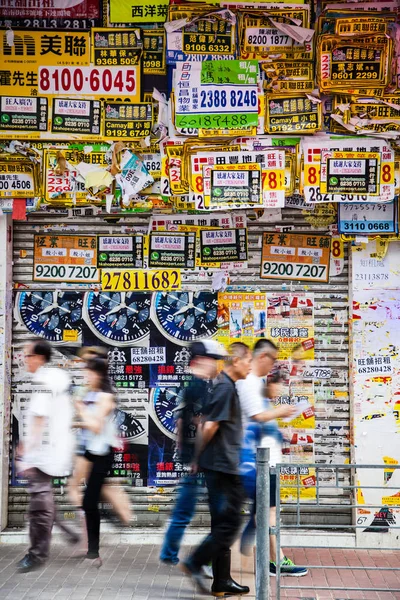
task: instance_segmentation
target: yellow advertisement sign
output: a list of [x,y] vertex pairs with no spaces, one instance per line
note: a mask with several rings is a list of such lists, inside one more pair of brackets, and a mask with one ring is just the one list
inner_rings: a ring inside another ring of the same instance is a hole
[[121,269],[115,270],[104,270],[103,268],[101,278],[101,286],[104,291],[172,291],[181,289],[181,275],[179,270],[175,269],[171,269],[149,270],[145,271],[141,270],[125,270]]
[[[2,76],[0,82],[0,95],[9,96],[17,95],[28,96],[36,96],[39,92],[39,88],[44,94],[50,89],[49,72],[48,66],[52,70],[51,74],[64,67],[73,68],[79,66],[85,67],[90,65],[90,32],[33,31],[29,30],[15,32],[13,46],[9,45],[7,41],[7,33],[4,29],[0,34],[0,57],[2,68]],[[66,93],[75,93],[70,91],[64,74],[64,84],[66,88]],[[61,70],[60,79],[63,71]]]
[[0,198],[26,198],[35,197],[37,194],[36,186],[35,167],[32,162],[14,161],[0,162]]
[[228,345],[239,340],[252,346],[259,338],[265,338],[266,330],[266,293],[219,293],[218,298],[218,331],[217,340],[224,344]]
[[293,465],[288,465],[285,467],[280,467],[280,493],[282,502],[296,502],[297,500],[306,502],[316,499],[316,473],[315,468],[310,468],[304,465],[297,466]]
[[164,23],[166,20],[169,2],[169,0],[154,0],[150,3],[145,0],[126,0],[122,2],[119,0],[109,0],[109,7],[110,12],[109,19],[110,24],[129,23],[141,23],[145,24],[152,23]]

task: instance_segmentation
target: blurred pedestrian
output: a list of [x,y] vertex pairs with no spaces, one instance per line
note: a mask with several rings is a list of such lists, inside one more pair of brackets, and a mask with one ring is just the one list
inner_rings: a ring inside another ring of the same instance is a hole
[[[244,486],[248,497],[253,501],[252,512],[241,538],[241,550],[243,554],[249,555],[254,545],[256,525],[256,452],[258,446],[270,448],[270,467],[282,462],[282,445],[283,437],[279,429],[276,419],[294,417],[297,408],[284,404],[278,407],[273,407],[272,402],[281,395],[283,377],[278,371],[269,377],[265,385],[265,380],[274,367],[278,353],[278,348],[271,341],[264,339],[259,341],[254,345],[253,355],[252,370],[245,380],[239,381],[237,385],[244,421],[245,432],[242,453],[242,463],[241,468]],[[296,576],[302,576],[307,574],[307,569],[295,565],[289,558],[285,557],[281,549],[280,560],[282,574]],[[276,526],[276,474],[270,474],[270,527]],[[276,536],[270,535],[270,574],[274,576],[276,572]]]
[[[202,575],[202,566],[212,560],[214,578],[211,591],[214,596],[222,597],[249,593],[249,588],[238,584],[232,578],[230,573],[231,553],[230,548],[239,532],[240,524],[240,515],[244,494],[239,475],[239,463],[242,438],[242,425],[240,404],[235,384],[238,380],[246,378],[250,370],[251,362],[251,354],[248,346],[240,342],[234,342],[229,348],[229,354],[225,361],[224,369],[216,379],[212,396],[197,445],[195,460],[204,471],[206,483],[208,489],[211,517],[211,532],[182,565],[184,572],[190,576],[204,593],[210,592]],[[221,496],[224,502],[215,509]]]
[[[91,465],[90,461],[85,458],[85,443],[79,443],[82,436],[78,436],[78,443],[76,449],[76,455],[74,465],[73,473],[68,483],[68,494],[70,502],[76,506],[81,507],[82,505],[83,494],[81,486],[82,481],[86,481],[90,471]],[[105,481],[101,491],[101,498],[106,502],[111,504],[113,510],[122,524],[128,525],[131,521],[132,515],[129,496],[121,486],[116,486]],[[94,358],[99,358],[107,361],[108,357],[108,351],[106,347],[102,346],[81,347],[78,355],[84,363]],[[83,539],[81,550],[87,549],[87,540]],[[80,519],[82,523],[82,527],[87,528],[82,513]],[[84,439],[86,434],[82,434]]]
[[84,558],[91,560],[93,565],[99,568],[102,563],[99,553],[100,527],[100,518],[99,503],[101,491],[105,480],[111,468],[113,455],[112,447],[116,445],[116,430],[113,415],[115,407],[115,401],[111,384],[108,377],[108,367],[106,359],[95,358],[87,361],[85,371],[85,375],[87,386],[87,392],[84,399],[76,401],[76,410],[79,421],[79,426],[84,430],[81,442],[85,451],[84,456],[90,465],[86,488],[83,499],[83,509],[85,514],[88,540],[88,551]]
[[[217,375],[218,361],[222,359],[226,353],[224,348],[214,340],[205,340],[192,343],[190,364],[191,378],[188,386],[184,390],[183,402],[175,410],[177,425],[178,449],[181,462],[186,465],[191,465],[194,459],[196,435],[201,423],[201,417],[207,413],[212,390],[212,379]],[[191,472],[183,476],[180,481],[176,502],[160,553],[160,560],[168,564],[178,565],[179,561],[178,555],[182,539],[186,528],[192,520],[195,512],[201,481],[198,473]],[[203,572],[207,578],[212,578],[212,568],[205,564]],[[213,496],[212,501],[217,500]]]
[[71,383],[67,373],[63,370],[48,367],[52,353],[50,344],[44,340],[36,340],[27,344],[24,349],[24,358],[27,371],[32,374],[33,391],[27,410],[27,421],[25,433],[19,453],[23,458],[19,468],[28,481],[29,501],[29,525],[30,547],[27,554],[17,565],[19,572],[28,572],[44,564],[48,558],[53,524],[55,517],[55,507],[52,488],[52,477],[66,477],[71,471],[74,440],[71,429],[73,410],[70,392]]

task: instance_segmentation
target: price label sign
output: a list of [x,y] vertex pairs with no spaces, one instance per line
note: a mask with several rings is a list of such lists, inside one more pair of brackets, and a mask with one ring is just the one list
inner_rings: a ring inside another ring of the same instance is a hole
[[149,270],[104,270],[103,268],[101,276],[101,286],[104,291],[160,291],[164,292],[177,290],[181,289],[181,278],[180,271],[175,269]]
[[48,127],[48,103],[47,98],[15,97],[8,96],[0,98],[0,136],[10,138],[21,136],[21,131],[24,131],[24,137],[40,137],[40,134],[46,132]]
[[115,267],[130,268],[139,268],[143,267],[144,257],[143,259],[144,249],[144,235],[124,236],[108,235],[110,236],[98,236],[97,240],[98,244],[97,265],[100,268],[111,268]]
[[35,168],[34,163],[17,161],[0,162],[0,198],[14,197],[17,198],[30,198],[36,196],[35,181]]
[[166,233],[151,232],[149,238],[149,267],[154,268],[159,267],[182,268],[189,268],[193,269],[195,267],[196,249],[196,232]]
[[[199,63],[193,63],[189,62],[177,63],[175,93],[175,106],[176,128],[231,129],[241,127],[258,126],[258,94],[257,81],[258,65],[257,61],[216,60]],[[192,94],[186,94],[191,88]]]
[[100,134],[101,120],[101,102],[92,100],[81,100],[61,99],[55,98],[52,103],[51,132],[56,133],[86,135],[97,138]]
[[91,282],[100,282],[100,272],[97,268],[97,236],[44,235],[34,234],[34,267],[33,280],[47,282],[78,282],[82,283]]
[[105,116],[104,135],[105,137],[135,140],[136,139],[142,139],[150,135],[153,121],[153,109],[152,104],[148,103],[129,104],[123,103],[105,102]]
[[397,233],[396,207],[394,202],[389,203],[351,203],[339,204],[338,225],[339,233],[363,235]]
[[263,233],[262,257],[260,277],[264,279],[279,279],[310,281],[329,282],[329,273],[331,242],[331,236],[308,234],[297,234],[275,233]]
[[200,230],[200,259],[201,265],[206,266],[210,263],[220,262],[221,263],[229,262],[246,261],[248,257],[247,236],[247,228],[229,229],[212,229]]

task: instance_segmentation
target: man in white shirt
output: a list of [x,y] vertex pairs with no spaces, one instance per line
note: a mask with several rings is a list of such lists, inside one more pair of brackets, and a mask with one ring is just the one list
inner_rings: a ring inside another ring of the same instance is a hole
[[[261,339],[255,345],[253,351],[252,370],[245,380],[239,380],[236,384],[239,396],[242,412],[244,428],[251,422],[263,423],[270,422],[271,434],[261,436],[260,444],[264,447],[270,447],[270,465],[274,466],[282,461],[282,446],[276,419],[292,417],[296,414],[296,409],[289,405],[282,405],[278,407],[271,407],[268,399],[264,396],[265,380],[276,362],[278,350],[274,343],[266,339]],[[307,574],[307,569],[294,565],[292,561],[285,557],[281,549],[280,561],[282,574],[296,576],[302,576]],[[270,475],[270,527],[276,526],[276,475]],[[241,551],[246,554],[252,546],[250,540],[254,541],[254,513],[242,539]],[[270,575],[276,575],[276,536],[270,535]]]
[[52,488],[52,477],[66,477],[71,472],[73,451],[73,435],[71,429],[73,410],[70,394],[70,380],[66,372],[60,369],[48,368],[52,353],[50,344],[44,340],[38,340],[27,344],[23,351],[27,371],[32,374],[32,381],[34,389],[27,411],[27,421],[20,452],[23,458],[19,468],[27,479],[30,496],[29,512],[30,526],[29,530],[31,547],[26,555],[17,565],[19,572],[31,571],[46,562],[49,554],[52,527],[54,522],[55,510]]

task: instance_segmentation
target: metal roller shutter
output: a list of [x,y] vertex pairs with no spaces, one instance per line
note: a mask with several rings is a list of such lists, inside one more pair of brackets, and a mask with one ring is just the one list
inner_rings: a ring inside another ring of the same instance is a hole
[[[315,382],[316,427],[315,438],[315,460],[324,467],[322,478],[328,485],[335,481],[334,475],[329,469],[329,463],[344,463],[349,461],[350,454],[349,433],[348,354],[348,264],[346,252],[344,269],[340,276],[331,277],[329,284],[308,284],[261,280],[259,276],[262,232],[268,230],[273,230],[276,225],[291,226],[293,231],[311,231],[300,210],[282,209],[282,220],[278,223],[263,223],[248,221],[249,247],[249,267],[245,270],[232,274],[231,286],[248,286],[255,290],[274,292],[308,292],[314,294],[315,306],[315,365],[332,367],[332,379]],[[46,212],[29,215],[26,222],[14,222],[14,284],[22,289],[51,290],[55,286],[32,282],[34,233],[55,232],[89,234],[120,234],[123,227],[146,229],[149,222],[149,215],[131,215],[118,220],[112,218],[107,222],[103,218],[93,217],[68,219],[66,213],[61,211],[56,213]],[[162,525],[168,515],[173,498],[172,491],[161,494],[151,489],[131,487],[130,491],[137,518],[137,526],[149,527]],[[339,506],[334,511],[315,506],[306,510],[305,515],[309,520],[318,519],[319,523],[326,521],[347,524],[351,522],[351,510],[345,506],[350,503],[350,496],[341,490],[341,496],[336,496],[335,490],[321,491],[321,504],[335,503]],[[18,326],[14,318],[13,325],[13,402],[29,393],[29,388],[21,379],[21,365],[19,353],[25,341],[32,336],[28,331]],[[9,526],[18,527],[23,523],[26,504],[26,494],[23,488],[10,485]],[[201,526],[208,522],[206,505],[201,501],[194,525]],[[193,273],[183,276],[184,288],[189,289],[194,285],[200,285]],[[62,487],[57,496],[60,503],[68,510]],[[289,520],[293,511],[287,506],[284,511]],[[86,290],[84,286],[69,287],[64,289]],[[79,382],[80,374],[77,370],[72,376]],[[326,229],[312,229],[316,233],[326,233]],[[153,512],[152,507],[157,502],[158,512]],[[202,285],[207,289],[211,284],[206,281]],[[341,484],[349,482],[342,480]]]

